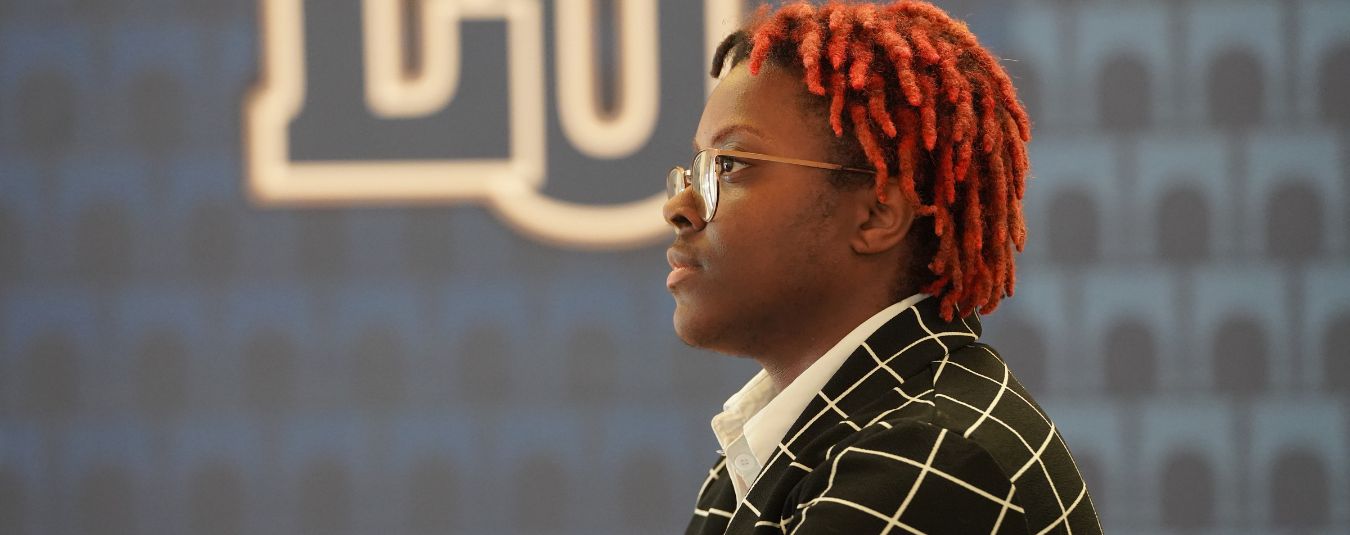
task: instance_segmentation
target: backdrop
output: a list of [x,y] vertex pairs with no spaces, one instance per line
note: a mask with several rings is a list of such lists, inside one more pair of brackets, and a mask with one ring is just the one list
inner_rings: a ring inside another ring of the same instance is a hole
[[[656,533],[680,531],[717,446],[707,420],[755,369],[751,362],[687,349],[672,335],[659,214],[648,210],[670,165],[686,162],[705,93],[708,30],[735,15],[735,2],[599,1],[591,15],[576,2],[431,2],[405,11],[396,3],[305,0],[0,0],[0,533]],[[1036,124],[1026,214],[1031,232],[1016,296],[986,319],[987,335],[1058,423],[1080,462],[1109,533],[1343,533],[1350,527],[1350,91],[1350,3],[1338,0],[1093,2],[968,0],[943,2],[1003,58]]]

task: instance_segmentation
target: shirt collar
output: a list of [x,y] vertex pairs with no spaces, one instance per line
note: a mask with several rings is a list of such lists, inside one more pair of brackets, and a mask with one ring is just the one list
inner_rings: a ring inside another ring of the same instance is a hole
[[780,392],[762,369],[724,403],[724,411],[713,418],[712,425],[719,442],[725,450],[731,443],[744,439],[760,468],[765,464],[788,430],[811,400],[824,386],[845,361],[871,334],[903,311],[926,298],[927,294],[917,293],[880,311],[856,327],[813,363]]

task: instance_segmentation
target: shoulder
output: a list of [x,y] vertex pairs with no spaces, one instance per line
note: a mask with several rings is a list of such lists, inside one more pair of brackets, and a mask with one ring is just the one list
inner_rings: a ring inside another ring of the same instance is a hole
[[963,532],[1019,533],[1026,531],[1023,508],[1017,501],[1015,486],[990,454],[978,444],[949,429],[913,418],[899,418],[878,420],[830,447],[823,461],[797,489],[795,521],[806,525],[844,525],[861,532],[878,532],[899,527],[926,532],[950,533]]
[[1024,507],[1027,524],[1036,530],[1072,526],[1072,532],[1099,533],[1100,527],[1083,478],[1056,424],[1017,379],[998,353],[991,347],[982,343],[971,343],[934,362],[931,368],[931,398],[934,404],[927,424],[958,435],[987,455],[1015,487],[1017,502]]
[[1000,461],[1004,449],[1018,454],[1025,451],[1031,435],[1044,437],[1053,424],[1013,375],[996,351],[983,343],[970,343],[958,347],[928,363],[924,369],[885,389],[873,388],[864,393],[868,399],[835,425],[833,431],[820,436],[812,446],[816,449],[837,450],[857,443],[894,441],[907,445],[915,444],[914,436],[936,436],[945,432],[954,433],[961,442],[982,450]]
[[979,431],[1006,431],[1022,434],[1034,432],[1042,435],[1053,425],[1046,413],[1019,381],[995,349],[983,343],[971,343],[932,363],[930,373],[935,424],[955,430],[980,442],[993,438]]
[[[888,488],[914,494],[912,500],[939,500],[950,505],[928,507],[942,516],[968,511],[993,523],[998,517],[981,517],[991,511],[1002,517],[997,531],[1008,531],[1010,519],[1020,529],[1041,529],[1072,525],[1074,532],[1094,533],[1100,531],[1087,489],[1069,451],[1052,420],[1021,385],[994,349],[974,342],[954,349],[892,391],[880,396],[843,425],[812,475],[817,486],[803,488],[802,497],[831,495],[830,485],[857,496],[848,501],[866,504],[864,495],[886,494]],[[983,532],[994,524],[983,524]]]
[[841,423],[860,437],[889,428],[917,431],[924,429],[913,425],[920,424],[953,432],[993,454],[1009,449],[1015,452],[1023,452],[1034,437],[1043,438],[1053,430],[1053,423],[992,347],[982,343],[969,343],[961,346],[930,362],[926,369],[909,377],[898,386],[886,392],[876,392],[868,405]]

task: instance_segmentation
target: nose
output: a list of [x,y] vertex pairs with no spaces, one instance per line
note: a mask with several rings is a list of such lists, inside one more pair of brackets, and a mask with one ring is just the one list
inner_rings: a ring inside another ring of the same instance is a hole
[[666,201],[663,206],[663,215],[665,219],[674,229],[677,235],[683,235],[702,230],[706,224],[701,218],[700,212],[697,208],[694,189],[691,187],[687,187]]

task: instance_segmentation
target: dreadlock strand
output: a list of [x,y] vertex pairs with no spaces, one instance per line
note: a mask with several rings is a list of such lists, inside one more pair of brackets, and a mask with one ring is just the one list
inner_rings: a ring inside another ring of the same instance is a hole
[[868,119],[866,108],[860,104],[851,104],[850,109],[850,118],[852,122],[855,135],[869,160],[875,168],[875,187],[880,200],[885,201],[884,187],[889,175],[884,155],[872,132]]
[[852,35],[852,27],[851,12],[841,9],[836,9],[831,12],[828,18],[828,27],[831,35],[827,47],[832,66],[835,71],[842,71],[847,57],[849,40]]
[[830,37],[827,44],[827,51],[833,71],[831,75],[831,84],[832,98],[830,108],[830,122],[836,137],[843,136],[842,118],[847,90],[846,65],[848,58],[849,40],[852,34],[852,12],[845,9],[841,6],[837,6],[828,14],[828,28],[830,32]]
[[954,140],[959,141],[966,141],[975,131],[973,104],[969,82],[967,86],[962,88],[958,96],[956,103],[954,121]]
[[936,90],[934,79],[924,74],[920,79],[920,85],[923,91],[923,103],[921,109],[921,118],[924,143],[924,148],[930,151],[934,150],[937,140],[936,104],[935,99]]
[[872,32],[876,30],[878,20],[881,18],[875,5],[867,3],[855,5],[855,18],[858,24],[867,32]]
[[1027,232],[1023,215],[1023,209],[1020,202],[1009,202],[1012,213],[1009,223],[1012,240],[1017,252],[1021,252],[1024,250]]
[[912,26],[909,36],[919,57],[925,65],[933,65],[938,63],[942,58],[929,40],[928,35],[922,29]]
[[[945,275],[939,275],[922,289],[923,293],[934,295],[942,295],[948,285],[949,277]],[[935,270],[930,264],[930,270]]]
[[[1005,193],[1003,206],[1007,209],[1005,219],[1001,229],[1006,237],[1004,243],[1009,243],[1019,252],[1023,250],[1026,237],[1026,229],[1020,199],[1015,195],[1009,195]],[[991,158],[991,165],[997,165],[1004,175],[1002,182],[1005,189],[1016,184],[1014,177],[1025,172],[1024,168],[1018,167],[1008,154],[998,154],[996,158]],[[1014,163],[1010,169],[1007,164],[1010,160]],[[1011,262],[1011,254],[1008,261]]]
[[953,140],[959,143],[958,147],[956,169],[957,182],[965,180],[970,168],[973,156],[973,140],[976,134],[977,126],[974,121],[974,114],[970,86],[968,82],[959,93],[955,108],[953,123]]
[[785,32],[783,22],[780,18],[776,17],[761,25],[753,36],[753,46],[750,55],[749,66],[751,74],[756,75],[760,72],[763,63],[768,57],[775,43],[783,39]]
[[973,143],[970,137],[968,136],[960,141],[957,147],[957,158],[955,168],[955,177],[957,182],[965,181],[969,175],[973,153]]
[[919,106],[922,102],[922,97],[912,67],[913,53],[909,45],[899,32],[893,20],[885,20],[884,24],[876,34],[880,43],[887,54],[896,71],[898,83],[907,100],[911,106]]
[[998,268],[993,270],[992,291],[996,292],[1004,288],[1006,275],[1006,268],[1011,255],[1009,249],[1009,220],[1011,216],[1009,206],[1009,190],[1002,158],[991,158],[989,164],[989,173],[994,177],[990,182],[993,186],[991,207],[993,211],[991,219],[992,224],[992,239],[988,245],[993,255],[992,264]]
[[950,206],[956,199],[953,153],[951,145],[943,142],[939,147],[937,153],[937,183],[935,187],[935,201]]
[[900,185],[902,193],[911,204],[920,207],[920,212],[928,211],[932,209],[923,206],[920,198],[916,190],[915,177],[915,169],[917,150],[916,134],[918,123],[918,119],[912,109],[901,108],[897,114],[901,122],[900,135],[900,141],[897,148],[897,159],[900,176]]
[[831,75],[831,89],[833,93],[830,108],[830,122],[834,133],[837,138],[843,136],[843,131],[841,115],[844,107],[845,95],[847,89],[844,73],[836,69]]
[[965,255],[974,255],[980,252],[983,246],[983,220],[977,180],[969,180],[964,183],[966,199],[964,210],[965,221],[962,236]]
[[[1016,141],[1010,134],[1006,138],[1006,146],[1012,156],[1013,168],[1010,174],[1013,183],[1015,196],[1019,200],[1023,198],[1025,183],[1025,170],[1029,168],[1029,160],[1025,145]],[[1013,118],[1008,118],[1005,122],[1007,126],[1009,133],[1013,133],[1015,124]]]
[[875,6],[870,4],[859,4],[855,6],[854,21],[857,27],[853,29],[854,34],[853,43],[853,65],[850,73],[852,85],[855,90],[862,90],[866,87],[876,54],[874,50],[877,44],[878,14]]
[[[1016,276],[1015,269],[1015,263],[1013,259],[1014,252],[1014,248],[1019,251],[1022,250],[1012,243],[1005,242],[998,245],[1003,261],[1000,265],[1001,269],[996,280],[998,281],[1005,295],[1011,296],[1015,285]],[[1008,218],[1020,221],[1020,203],[1013,202],[1008,205],[1009,209],[1012,213]],[[1013,232],[1016,236],[1015,228]]]
[[[1008,216],[1008,188],[1007,173],[1002,156],[994,153],[988,160],[988,173],[991,177],[993,186],[992,205],[994,219],[996,223],[1005,223]],[[995,244],[1004,244],[1008,242],[1009,236],[1009,229],[1007,224],[997,224],[992,226],[993,233],[991,242]]]
[[804,0],[799,1],[786,5],[780,10],[777,16],[782,18],[794,25],[804,24],[807,21],[813,21],[816,11],[813,5]]
[[[799,53],[805,73],[805,80],[809,91],[814,94],[822,96],[826,94],[826,90],[822,83],[820,60],[823,51],[820,25],[816,22],[813,16],[807,16],[800,20],[797,30],[799,45]],[[805,9],[811,9],[808,3]]]
[[[947,274],[949,278],[949,286],[942,296],[940,311],[945,320],[950,321],[957,311],[959,301],[963,296],[964,284],[960,250],[956,245],[955,232],[947,232],[941,241],[940,250],[947,250]],[[950,217],[946,221],[949,228],[952,224]]]
[[815,20],[816,10],[807,0],[800,0],[782,8],[775,17],[783,20],[784,27],[791,29],[787,37],[788,41],[798,43],[797,47],[805,75],[805,81],[810,92],[817,95],[825,95],[825,89],[821,83],[819,65],[820,50],[818,25]]
[[1019,253],[1024,251],[1027,231],[1022,216],[1022,208],[1020,204],[1015,204],[1012,209],[1014,214],[1011,219],[1015,221],[1017,226],[1012,229],[1012,248]]
[[942,57],[938,64],[943,78],[943,84],[947,101],[952,104],[956,104],[961,93],[967,84],[966,78],[960,73],[957,67],[957,52],[951,44],[943,40],[938,40],[935,45]]
[[867,85],[868,99],[868,106],[873,122],[879,125],[884,133],[890,138],[896,137],[897,133],[895,125],[887,110],[886,94],[884,87],[884,81],[879,74],[873,73],[869,76]]
[[851,60],[849,70],[849,84],[852,89],[861,91],[865,89],[871,68],[871,64],[874,58],[873,52],[870,46],[860,41],[853,41],[851,48]]
[[996,117],[997,113],[996,103],[992,97],[985,93],[981,98],[980,102],[981,106],[981,129],[983,133],[982,145],[982,149],[984,153],[988,154],[993,152],[1001,138],[998,122]]

